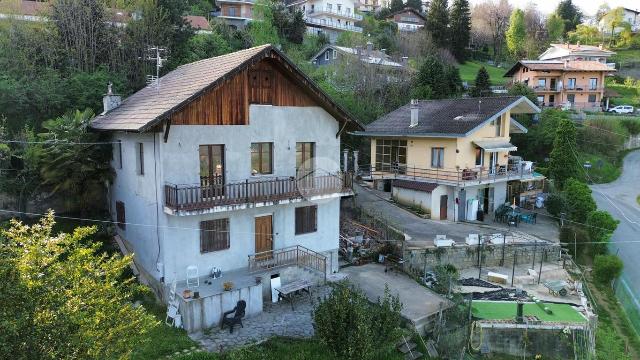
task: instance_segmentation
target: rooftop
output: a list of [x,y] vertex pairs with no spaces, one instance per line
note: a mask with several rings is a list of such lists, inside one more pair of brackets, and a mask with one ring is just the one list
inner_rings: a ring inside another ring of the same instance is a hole
[[519,68],[523,66],[531,70],[538,71],[604,71],[611,72],[616,71],[605,64],[595,61],[569,61],[547,60],[521,60],[505,73],[504,77],[511,77]]
[[535,113],[541,110],[524,96],[509,96],[497,97],[447,99],[443,100],[419,100],[417,105],[418,109],[418,125],[411,127],[411,105],[407,104],[383,116],[365,127],[365,131],[353,134],[367,136],[405,136],[428,137],[462,137],[467,135],[480,127],[485,123],[499,116],[509,110],[513,113]]
[[[524,316],[534,316],[539,320],[543,322],[566,323],[584,323],[588,320],[578,312],[576,308],[568,304],[544,303],[544,306],[548,307],[552,312],[552,314],[546,313],[540,306],[535,303],[524,303]],[[472,315],[478,318],[488,320],[515,320],[517,308],[517,303],[513,301],[473,301],[472,306]]]
[[[365,47],[359,51],[361,51],[361,61],[371,64],[384,66],[395,67],[400,68],[405,66],[400,63],[393,61],[389,55],[382,51],[378,50],[372,50],[370,53]],[[332,45],[327,45],[313,57],[313,59],[317,58],[329,48],[334,49],[339,52],[345,54],[354,56],[358,56],[358,49],[340,46]]]

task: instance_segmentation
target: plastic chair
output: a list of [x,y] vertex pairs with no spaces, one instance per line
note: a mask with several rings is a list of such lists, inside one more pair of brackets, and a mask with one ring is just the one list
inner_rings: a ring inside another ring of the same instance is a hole
[[[245,315],[246,303],[244,300],[239,300],[235,308],[231,310],[223,313],[223,317],[221,323],[221,329],[224,329],[224,325],[229,326],[230,330],[230,333],[233,333],[233,329],[235,324],[239,324],[243,328],[242,319]],[[233,316],[229,315],[233,314]]]
[[191,265],[187,267],[186,276],[187,288],[195,287],[199,287],[199,282],[198,267],[194,265]]

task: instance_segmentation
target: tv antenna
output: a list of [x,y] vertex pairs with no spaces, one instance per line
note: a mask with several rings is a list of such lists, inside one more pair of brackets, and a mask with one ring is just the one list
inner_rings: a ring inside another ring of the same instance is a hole
[[156,68],[155,75],[147,75],[147,85],[154,85],[159,92],[160,85],[160,70],[161,68],[167,60],[167,49],[160,47],[155,46],[147,48],[147,53],[146,60],[151,61],[155,61],[155,66]]

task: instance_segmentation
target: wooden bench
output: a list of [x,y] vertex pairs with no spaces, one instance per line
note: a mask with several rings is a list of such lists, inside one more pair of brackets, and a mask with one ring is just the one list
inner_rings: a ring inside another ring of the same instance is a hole
[[293,311],[294,310],[293,295],[300,292],[304,292],[308,293],[311,299],[311,291],[310,289],[312,285],[310,281],[306,280],[298,280],[286,284],[275,290],[278,292],[278,302],[282,299],[288,300],[291,305]]

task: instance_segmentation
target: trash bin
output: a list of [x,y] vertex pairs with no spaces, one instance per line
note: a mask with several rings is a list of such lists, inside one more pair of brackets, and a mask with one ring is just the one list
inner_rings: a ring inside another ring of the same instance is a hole
[[484,221],[484,212],[482,210],[478,210],[477,215],[477,220],[480,221]]

